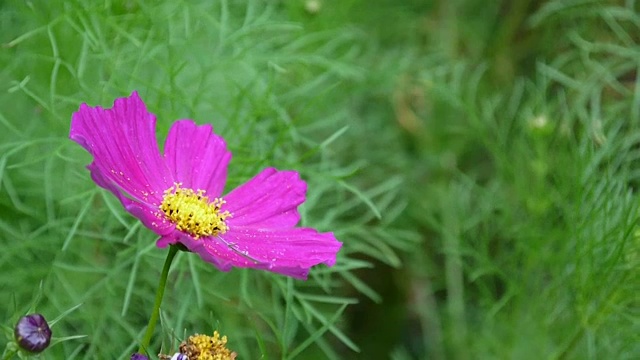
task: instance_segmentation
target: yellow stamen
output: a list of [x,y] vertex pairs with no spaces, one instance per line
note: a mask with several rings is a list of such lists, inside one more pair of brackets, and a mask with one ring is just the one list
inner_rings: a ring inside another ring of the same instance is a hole
[[228,229],[224,220],[232,215],[227,211],[220,212],[221,206],[225,203],[223,199],[215,198],[210,202],[203,189],[195,191],[188,188],[181,188],[182,183],[176,183],[175,186],[166,190],[160,208],[169,220],[175,224],[177,229],[191,234],[197,239],[201,237],[212,236],[225,233]]
[[213,336],[210,336],[198,334],[191,336],[184,342],[180,346],[180,352],[186,355],[191,360],[233,360],[236,358],[237,354],[226,348],[227,338],[226,336],[220,337],[220,334],[215,330]]

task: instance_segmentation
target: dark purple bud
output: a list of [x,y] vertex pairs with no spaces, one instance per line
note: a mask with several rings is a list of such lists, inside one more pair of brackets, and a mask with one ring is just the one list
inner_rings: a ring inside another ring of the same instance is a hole
[[134,355],[133,353],[130,359],[131,360],[149,360],[149,358],[143,354],[135,353]]
[[21,348],[29,352],[38,353],[47,348],[50,342],[52,333],[44,317],[40,314],[32,314],[23,317],[19,320],[15,328],[14,334],[17,342]]

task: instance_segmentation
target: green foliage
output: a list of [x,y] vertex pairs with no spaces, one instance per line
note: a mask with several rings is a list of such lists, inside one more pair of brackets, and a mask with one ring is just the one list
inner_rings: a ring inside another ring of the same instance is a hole
[[[158,115],[159,140],[163,138],[173,119],[192,118],[199,122],[212,122],[234,152],[228,189],[240,184],[267,165],[300,170],[309,184],[309,200],[303,209],[304,224],[335,232],[341,240],[363,236],[376,247],[370,251],[399,264],[398,256],[389,248],[392,232],[365,224],[395,202],[383,191],[394,183],[384,182],[363,189],[349,183],[358,166],[339,164],[331,153],[333,144],[347,129],[343,118],[323,123],[306,107],[317,97],[343,81],[362,77],[362,70],[352,65],[356,54],[348,44],[358,35],[354,32],[305,33],[300,25],[284,20],[275,6],[255,3],[166,2],[159,4],[139,2],[59,2],[40,4],[14,2],[4,5],[2,68],[3,89],[1,118],[3,125],[1,167],[2,282],[6,289],[4,302],[15,296],[17,302],[29,301],[34,285],[44,280],[43,313],[58,313],[78,303],[84,305],[58,325],[59,334],[89,334],[87,339],[61,343],[46,352],[51,358],[125,358],[136,348],[149,315],[164,252],[156,248],[154,236],[126,213],[111,195],[95,187],[84,167],[90,160],[84,151],[67,139],[71,114],[82,102],[109,107],[114,98],[138,89],[152,111]],[[318,267],[307,282],[292,281],[278,276],[243,270],[221,273],[191,254],[180,254],[174,266],[162,310],[163,336],[155,338],[153,348],[170,353],[187,334],[217,330],[229,337],[229,347],[246,358],[312,356],[336,358],[335,343],[357,352],[359,348],[340,327],[342,313],[355,300],[339,288],[348,281],[377,297],[352,271],[369,266],[367,262],[350,258],[358,249],[348,244],[334,269]]]

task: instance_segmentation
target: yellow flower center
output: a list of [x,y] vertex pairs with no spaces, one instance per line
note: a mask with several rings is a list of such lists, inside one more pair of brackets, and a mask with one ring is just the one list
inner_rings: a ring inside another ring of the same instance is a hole
[[180,345],[180,352],[186,355],[189,360],[233,360],[236,358],[237,354],[226,348],[227,339],[226,335],[221,337],[217,330],[212,336],[198,334],[191,336],[184,342]]
[[174,186],[166,190],[160,208],[169,220],[175,224],[177,229],[191,234],[197,239],[201,237],[212,236],[225,233],[228,229],[224,220],[232,215],[227,211],[220,212],[221,206],[225,203],[223,199],[216,198],[211,201],[205,194],[205,190],[199,190],[195,191],[188,188],[181,188],[182,183],[176,183]]

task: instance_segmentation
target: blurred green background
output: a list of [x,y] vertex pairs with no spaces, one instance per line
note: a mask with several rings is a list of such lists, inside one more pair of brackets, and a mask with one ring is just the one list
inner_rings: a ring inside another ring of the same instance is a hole
[[227,191],[268,165],[298,170],[309,184],[308,201],[302,208],[304,225],[334,232],[345,245],[334,268],[318,267],[306,283],[242,269],[223,274],[186,253],[179,256],[163,306],[162,331],[154,345],[168,353],[187,334],[220,330],[243,359],[640,359],[640,233],[637,225],[640,166],[640,6],[634,1],[450,1],[334,0],[266,1],[4,1],[0,4],[0,299],[5,305],[0,320],[9,327],[43,289],[37,308],[50,319],[81,303],[54,327],[55,336],[88,335],[53,346],[42,357],[56,359],[123,359],[135,349],[149,313],[164,252],[155,248],[153,235],[122,210],[114,197],[96,188],[84,167],[91,158],[67,139],[70,117],[82,102],[110,107],[114,99],[137,89],[157,119],[161,143],[172,121],[182,117],[212,123],[234,152]]

